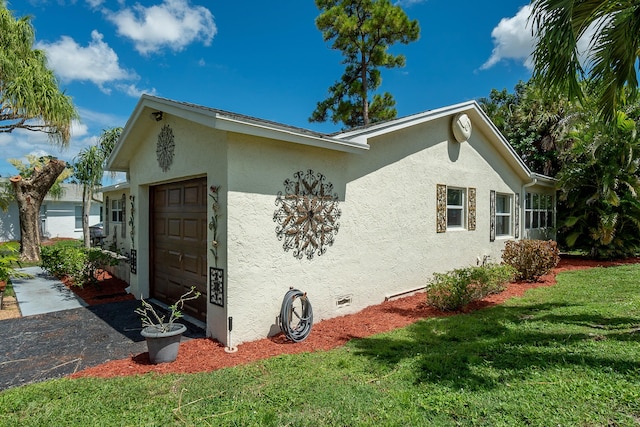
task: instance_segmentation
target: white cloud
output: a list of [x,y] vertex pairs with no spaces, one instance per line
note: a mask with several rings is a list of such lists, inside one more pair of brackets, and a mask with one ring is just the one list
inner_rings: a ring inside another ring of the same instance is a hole
[[486,69],[490,68],[502,60],[507,59],[512,59],[520,61],[528,68],[532,67],[531,56],[534,46],[534,40],[529,19],[531,12],[531,7],[528,4],[520,9],[514,17],[508,18],[503,18],[493,30],[492,35],[494,46],[491,56],[481,67],[481,69]]
[[[532,12],[530,4],[522,7],[514,17],[502,19],[492,32],[494,48],[490,57],[481,67],[481,69],[486,69],[490,68],[502,60],[513,59],[511,60],[522,61],[523,65],[529,69],[533,69],[532,55],[536,42],[532,30],[530,17]],[[593,37],[597,35],[596,31],[602,20],[595,22],[589,26],[583,35],[578,41],[577,45],[581,63],[586,65],[589,52],[589,48],[593,41]]]
[[117,12],[105,11],[108,20],[115,24],[119,34],[133,41],[137,50],[144,55],[157,52],[163,49],[169,49],[173,51],[181,51],[188,45],[196,41],[201,41],[205,46],[209,46],[217,31],[212,13],[206,8],[202,6],[191,6],[187,0],[165,0],[159,5],[145,7],[139,4],[121,10]]
[[424,3],[428,1],[426,0],[399,0],[394,4],[397,5],[398,5],[402,7],[410,7],[416,4]]
[[[137,81],[140,77],[133,71],[129,71],[120,66],[118,55],[104,40],[102,34],[95,30],[91,34],[92,39],[86,47],[79,45],[75,40],[68,36],[63,36],[56,42],[52,43],[38,42],[36,47],[46,52],[49,65],[63,82],[78,81],[88,81],[97,85],[103,93],[110,94],[112,90],[112,86],[115,82],[130,81]],[[115,84],[116,88],[131,96],[137,97],[139,92],[149,92],[149,90],[137,89],[133,83],[123,84]]]
[[136,74],[122,68],[119,64],[118,54],[103,40],[103,35],[94,29],[91,34],[92,39],[86,47],[81,46],[68,36],[62,36],[59,41],[49,44],[39,42],[37,47],[46,51],[49,64],[63,81],[90,81],[101,87],[106,83],[116,80],[126,80],[138,78]]
[[134,84],[116,84],[116,88],[122,92],[130,96],[135,98],[139,98],[142,94],[146,94],[155,95],[156,93],[156,88],[148,89],[143,89],[139,88]]

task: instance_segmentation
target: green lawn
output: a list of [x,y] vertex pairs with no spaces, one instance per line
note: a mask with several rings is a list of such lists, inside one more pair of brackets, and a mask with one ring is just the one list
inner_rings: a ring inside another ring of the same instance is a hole
[[355,341],[334,351],[278,357],[239,367],[201,374],[160,376],[152,375],[114,379],[56,380],[0,392],[0,426],[61,425],[72,426],[166,426],[170,425],[257,426],[450,426],[639,426],[640,418],[640,265],[562,273],[555,287],[533,289],[523,298],[513,299],[502,305],[470,314],[422,321],[403,329]]

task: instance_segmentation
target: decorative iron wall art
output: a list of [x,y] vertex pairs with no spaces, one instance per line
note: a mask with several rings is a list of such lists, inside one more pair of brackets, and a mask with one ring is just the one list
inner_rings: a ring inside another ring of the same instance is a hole
[[316,255],[320,256],[326,253],[328,247],[332,246],[339,227],[338,219],[341,215],[338,195],[333,192],[333,183],[327,182],[325,176],[312,170],[294,172],[294,180],[286,179],[284,183],[285,191],[278,193],[275,203],[278,208],[274,213],[273,220],[278,224],[275,231],[278,239],[283,241],[283,247],[285,251],[293,250],[293,257],[300,259],[306,257],[309,261]]
[[224,307],[224,271],[225,270],[213,267],[210,267],[210,276],[209,280],[210,288],[210,303],[223,307]]
[[137,252],[135,249],[131,249],[130,254],[130,272],[133,274],[137,274]]
[[520,198],[518,193],[515,193],[514,196],[514,238],[517,239],[519,238],[520,230]]
[[217,239],[218,223],[219,212],[218,193],[221,186],[210,186],[210,190],[209,195],[212,201],[212,210],[213,214],[208,225],[210,230],[212,231],[213,237],[211,244],[211,252],[214,257],[214,264],[216,268],[218,264],[218,247],[219,243]]
[[468,188],[468,231],[476,231],[476,188]]
[[173,132],[170,126],[168,124],[163,126],[158,136],[156,154],[157,152],[157,160],[159,165],[163,172],[167,172],[173,162],[175,145],[174,136]]
[[490,189],[490,240],[491,242],[495,241],[496,235],[496,191]]
[[130,233],[131,245],[132,248],[135,248],[135,238],[134,240],[135,232],[135,198],[134,194],[129,196],[130,202],[130,215],[128,223],[130,227],[129,232]]
[[447,224],[447,186],[442,184],[437,184],[437,188],[436,195],[437,198],[436,203],[437,214],[436,219],[436,229],[437,233],[441,233],[446,232]]

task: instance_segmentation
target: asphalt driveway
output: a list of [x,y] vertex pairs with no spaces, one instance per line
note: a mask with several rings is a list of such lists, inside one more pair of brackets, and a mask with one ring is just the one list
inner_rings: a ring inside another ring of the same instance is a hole
[[[147,351],[146,343],[140,334],[141,326],[139,316],[134,313],[135,308],[139,306],[140,301],[132,300],[77,308],[0,321],[0,390],[27,384],[66,376],[80,370],[112,360],[127,358]],[[183,321],[189,327],[182,340],[206,335],[203,330]]]

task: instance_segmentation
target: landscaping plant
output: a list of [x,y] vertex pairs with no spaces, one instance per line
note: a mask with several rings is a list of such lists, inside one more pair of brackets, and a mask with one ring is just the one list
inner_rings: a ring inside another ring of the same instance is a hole
[[97,274],[98,270],[103,269],[108,266],[117,265],[118,260],[109,253],[97,248],[86,248],[79,246],[79,242],[72,245],[67,244],[63,245],[43,246],[41,249],[41,267],[46,271],[54,276],[59,277],[67,276],[71,278],[74,285],[81,286],[88,284],[98,285]]
[[165,322],[166,316],[160,315],[150,303],[142,298],[141,299],[142,306],[136,309],[135,313],[141,316],[142,326],[143,328],[150,327],[155,327],[161,332],[167,332],[172,330],[172,326],[176,320],[183,317],[182,310],[186,301],[194,300],[201,296],[200,292],[196,291],[195,287],[191,287],[190,290],[185,293],[173,304],[169,308],[170,314],[169,319]]
[[513,267],[516,271],[516,278],[520,280],[532,281],[536,281],[542,276],[549,273],[558,263],[560,259],[559,252],[556,242],[551,240],[546,241],[538,240],[522,240],[518,241],[508,241],[506,242],[502,257],[504,263]]
[[456,269],[445,273],[434,273],[434,277],[426,290],[427,303],[443,311],[459,310],[471,302],[481,299],[489,295],[500,292],[505,289],[506,284],[514,279],[515,271],[511,266],[506,265],[488,264],[488,265]]

